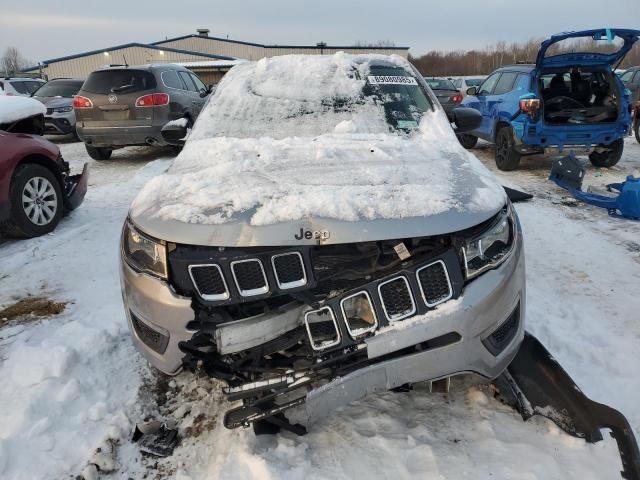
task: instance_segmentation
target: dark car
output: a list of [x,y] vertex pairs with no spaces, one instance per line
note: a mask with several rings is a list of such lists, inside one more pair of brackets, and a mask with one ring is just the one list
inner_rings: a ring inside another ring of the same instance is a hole
[[626,88],[630,90],[631,96],[633,102],[640,102],[640,66],[636,66],[630,68],[623,73],[620,77]]
[[[72,176],[67,162],[63,159],[57,146],[41,136],[44,129],[44,116],[36,108],[44,108],[35,100],[17,97],[0,97],[0,230],[5,234],[22,237],[34,237],[51,232],[64,214],[78,207],[83,200],[87,190],[88,172],[86,163],[82,174]],[[3,115],[3,109],[11,113],[20,111],[25,113],[20,117]],[[26,104],[17,105],[16,100],[37,104],[35,109]]]
[[76,134],[76,119],[73,106],[74,96],[78,93],[85,80],[71,79],[55,79],[45,84],[33,93],[33,97],[43,103],[46,107],[45,124],[45,134],[61,135]]
[[463,99],[463,95],[458,90],[455,86],[452,81],[446,78],[432,77],[425,77],[425,80],[433,91],[446,113],[450,121],[452,117],[452,110],[458,106]]
[[162,127],[170,121],[185,118],[188,128],[195,122],[211,91],[195,74],[183,67],[172,64],[155,64],[150,65],[104,68],[90,74],[74,101],[78,136],[84,141],[88,154],[95,160],[108,160],[113,150],[126,146],[142,145],[161,146],[167,145],[161,134]]

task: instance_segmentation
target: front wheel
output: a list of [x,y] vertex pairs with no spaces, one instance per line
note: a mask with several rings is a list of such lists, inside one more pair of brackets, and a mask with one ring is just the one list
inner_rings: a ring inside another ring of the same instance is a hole
[[106,148],[93,147],[88,145],[85,145],[87,152],[92,159],[100,161],[107,160],[111,157],[112,149]]
[[607,146],[604,147],[608,149],[603,152],[593,152],[588,156],[592,164],[597,167],[604,167],[608,168],[617,164],[622,156],[624,148],[624,139],[619,139]]
[[496,135],[495,156],[495,161],[498,169],[505,171],[511,171],[517,169],[520,161],[521,156],[515,149],[515,144],[511,127],[505,126],[500,129]]
[[472,135],[466,134],[458,134],[457,137],[461,145],[466,149],[471,149],[475,147],[478,141],[478,137]]
[[50,170],[40,164],[22,164],[16,170],[10,188],[10,220],[2,227],[5,232],[13,236],[30,238],[50,233],[58,225],[63,213],[63,194],[59,181]]

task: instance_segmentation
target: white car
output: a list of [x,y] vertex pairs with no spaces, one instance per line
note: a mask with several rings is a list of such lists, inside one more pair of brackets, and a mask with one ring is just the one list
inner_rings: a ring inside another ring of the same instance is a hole
[[44,80],[35,78],[6,77],[4,78],[0,78],[0,91],[4,91],[5,95],[24,96],[30,96],[39,88],[46,83]]
[[448,77],[453,82],[454,86],[458,89],[463,96],[466,96],[467,89],[474,86],[478,86],[479,87],[486,77],[482,76],[478,76],[474,77]]

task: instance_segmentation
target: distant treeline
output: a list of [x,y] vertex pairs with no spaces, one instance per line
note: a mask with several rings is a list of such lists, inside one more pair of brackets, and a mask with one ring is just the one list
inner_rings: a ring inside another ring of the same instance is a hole
[[[541,43],[544,39],[532,39],[525,42],[508,43],[504,41],[497,42],[482,49],[447,51],[431,51],[419,57],[409,57],[423,75],[448,76],[485,75],[502,66],[521,62],[525,63],[534,62]],[[609,44],[605,41],[596,42],[587,39],[576,41],[566,41],[555,44],[547,55],[575,51],[594,51],[609,52],[620,48],[619,44]],[[623,68],[635,65],[640,65],[640,42],[636,43],[619,68]]]

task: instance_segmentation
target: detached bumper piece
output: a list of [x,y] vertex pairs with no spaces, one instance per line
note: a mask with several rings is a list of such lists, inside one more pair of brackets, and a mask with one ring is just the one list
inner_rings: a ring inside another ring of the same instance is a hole
[[549,178],[562,188],[566,190],[577,199],[589,204],[608,210],[609,215],[616,217],[636,220],[640,220],[640,179],[629,175],[625,182],[608,184],[605,194],[586,192],[582,191],[582,184],[585,172],[584,165],[573,155],[555,161]]
[[89,175],[88,163],[85,163],[81,174],[67,176],[64,181],[65,207],[69,210],[73,210],[81,204],[86,194],[87,190]]
[[593,401],[586,396],[539,341],[533,336],[527,333],[517,355],[506,371],[496,380],[495,384],[504,400],[518,410],[525,421],[535,415],[541,415],[551,420],[563,430],[574,437],[583,438],[590,443],[595,443],[603,439],[600,429],[609,429],[618,446],[623,469],[620,473],[623,479],[640,480],[640,453],[632,428],[622,413],[610,407]]

